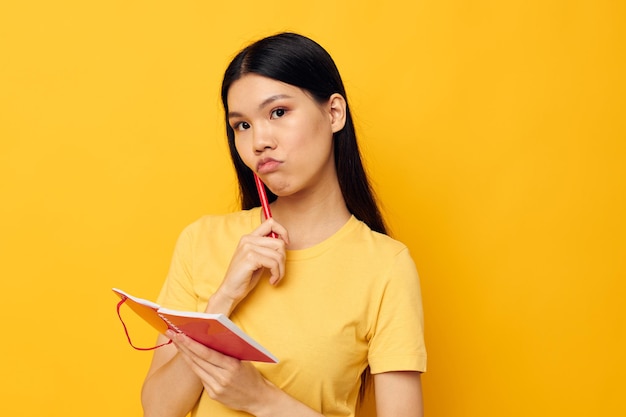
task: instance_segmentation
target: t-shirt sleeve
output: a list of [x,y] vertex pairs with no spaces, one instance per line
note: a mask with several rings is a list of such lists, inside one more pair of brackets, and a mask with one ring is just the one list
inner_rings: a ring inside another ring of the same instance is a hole
[[176,243],[168,274],[157,299],[157,303],[166,308],[187,311],[195,311],[198,298],[194,290],[192,278],[193,240],[193,224],[183,230]]
[[368,361],[373,374],[392,371],[426,371],[426,352],[424,340],[424,330],[420,283],[416,268],[407,248],[397,254],[377,300],[372,300],[379,307],[369,345]]

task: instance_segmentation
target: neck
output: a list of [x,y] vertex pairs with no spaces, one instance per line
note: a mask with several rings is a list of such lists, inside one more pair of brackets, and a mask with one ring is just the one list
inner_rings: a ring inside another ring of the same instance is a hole
[[304,195],[293,195],[285,197],[279,197],[272,205],[273,217],[288,230],[290,241],[289,250],[305,249],[320,243],[334,234],[348,221],[351,215],[347,208],[341,192],[338,186],[328,190],[320,191],[314,195],[310,194]]

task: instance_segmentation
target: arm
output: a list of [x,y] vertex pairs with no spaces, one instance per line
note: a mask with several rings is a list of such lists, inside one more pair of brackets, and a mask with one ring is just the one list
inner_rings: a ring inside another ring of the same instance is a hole
[[[183,355],[185,361],[202,382],[204,389],[211,398],[233,409],[244,411],[258,417],[290,417],[296,415],[300,417],[321,417],[322,415],[285,393],[262,376],[251,363],[237,360],[221,354],[202,345],[181,334],[171,334],[172,339]],[[421,381],[421,373],[413,371],[384,372],[374,376],[377,417],[423,417]]]
[[[424,342],[423,315],[419,277],[413,261],[407,248],[396,254],[393,266],[389,272],[389,278],[378,310],[375,333],[370,342],[370,364],[373,369],[380,369],[373,376],[378,417],[423,417],[421,371],[426,371],[426,351]],[[407,369],[407,371],[398,371],[400,369]]]
[[421,373],[414,371],[398,371],[394,372],[387,372],[374,375],[375,394],[377,417],[423,417],[423,408],[421,382]]
[[[155,350],[153,358],[141,392],[141,400],[144,413],[144,417],[184,417],[193,407],[197,401],[202,391],[202,384],[200,380],[188,367],[175,345],[170,344]],[[160,334],[156,344],[167,343],[167,338]]]
[[[264,267],[271,272],[270,282],[275,284],[284,276],[285,241],[288,241],[286,230],[272,220],[268,220],[250,234],[242,237],[220,288],[210,298],[205,311],[209,313],[222,313],[228,316],[257,283]],[[156,350],[143,386],[141,398],[145,417],[184,416],[192,409],[202,393],[203,385],[201,378],[195,374],[178,346],[171,344]],[[278,233],[282,239],[265,238],[272,231]],[[168,341],[166,336],[159,336],[158,344]],[[177,270],[177,274],[184,274]],[[181,271],[184,267],[178,267]]]
[[322,415],[290,396],[267,380],[259,372],[250,362],[243,362],[210,349],[182,334],[175,334],[172,332],[168,333],[188,366],[199,379],[203,388],[209,397],[232,409],[244,411],[258,417],[322,417]]

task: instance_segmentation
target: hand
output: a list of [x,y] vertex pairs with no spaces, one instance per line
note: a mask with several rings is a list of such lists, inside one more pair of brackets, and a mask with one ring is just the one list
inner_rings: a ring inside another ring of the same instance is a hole
[[[272,219],[268,219],[251,233],[242,237],[234,253],[222,284],[216,293],[217,297],[226,298],[232,304],[231,311],[257,284],[265,268],[270,272],[269,282],[273,285],[279,284],[285,273],[286,245],[289,241],[286,229]],[[276,233],[280,238],[267,237],[271,232]]]
[[182,334],[175,333],[170,330],[165,334],[171,339],[186,362],[192,370],[200,379],[206,392],[210,398],[219,402],[230,408],[248,412],[257,406],[256,402],[270,397],[269,391],[276,388],[261,375],[259,371],[249,362],[244,362],[222,354],[201,344]]

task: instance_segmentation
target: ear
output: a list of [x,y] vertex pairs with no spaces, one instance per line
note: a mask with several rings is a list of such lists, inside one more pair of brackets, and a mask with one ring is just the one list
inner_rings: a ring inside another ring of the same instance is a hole
[[345,98],[339,93],[335,93],[330,96],[328,103],[329,114],[333,133],[340,131],[345,126],[346,120],[346,106],[347,106]]

